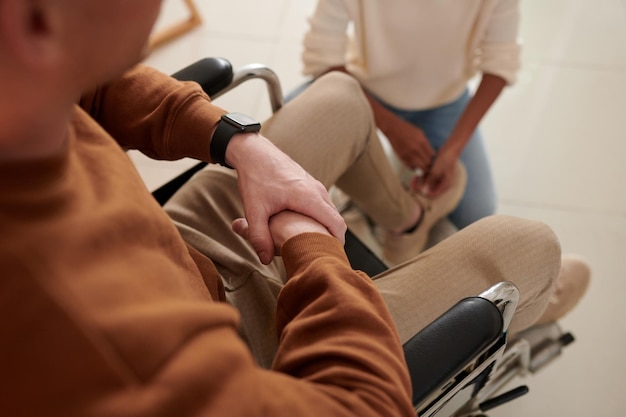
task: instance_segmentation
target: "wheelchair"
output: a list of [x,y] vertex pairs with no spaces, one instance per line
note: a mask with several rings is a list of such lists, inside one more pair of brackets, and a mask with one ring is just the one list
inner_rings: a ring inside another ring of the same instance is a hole
[[[572,334],[563,331],[557,323],[535,326],[511,338],[508,332],[509,325],[519,302],[519,291],[512,282],[500,282],[477,296],[464,298],[404,344],[404,353],[412,384],[412,400],[416,414],[422,417],[484,417],[486,412],[530,392],[526,385],[509,388],[513,380],[536,372],[559,356],[563,348],[574,341]],[[230,62],[222,58],[204,58],[172,75],[176,80],[197,82],[211,98],[215,99],[248,80],[261,79],[266,83],[272,111],[276,111],[284,105],[280,81],[272,70],[261,64],[250,64],[234,70]],[[345,250],[352,267],[373,276],[385,271],[387,267],[377,256],[349,227],[346,236]],[[174,192],[207,163],[200,162],[153,192],[153,196],[161,204],[165,204]]]

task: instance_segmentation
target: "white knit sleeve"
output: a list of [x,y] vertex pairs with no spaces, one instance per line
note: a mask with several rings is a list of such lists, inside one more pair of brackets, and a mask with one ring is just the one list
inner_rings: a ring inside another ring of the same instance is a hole
[[500,76],[507,81],[507,85],[515,82],[517,73],[520,67],[520,61],[521,43],[518,37],[520,16],[518,0],[500,0],[492,12],[484,39],[481,44],[480,68],[483,73],[488,73]]
[[348,40],[347,30],[350,19],[344,0],[319,0],[314,14],[308,19],[310,27],[304,38],[302,58],[304,75],[318,76],[332,67],[345,65]]

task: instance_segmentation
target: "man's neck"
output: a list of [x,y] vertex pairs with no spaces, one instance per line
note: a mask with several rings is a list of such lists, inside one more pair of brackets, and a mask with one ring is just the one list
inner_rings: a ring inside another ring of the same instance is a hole
[[17,162],[53,157],[62,153],[68,136],[69,122],[72,115],[67,111],[57,111],[56,114],[39,115],[24,118],[14,117],[10,120],[1,120],[6,118],[0,115],[0,162],[12,161]]

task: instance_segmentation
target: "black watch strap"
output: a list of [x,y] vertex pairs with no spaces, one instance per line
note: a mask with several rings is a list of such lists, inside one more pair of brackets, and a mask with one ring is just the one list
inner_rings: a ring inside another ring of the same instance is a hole
[[210,149],[210,156],[213,161],[225,167],[232,168],[226,161],[226,151],[229,143],[233,136],[238,133],[258,132],[261,127],[257,121],[245,115],[236,113],[231,113],[223,115],[218,124],[211,140]]

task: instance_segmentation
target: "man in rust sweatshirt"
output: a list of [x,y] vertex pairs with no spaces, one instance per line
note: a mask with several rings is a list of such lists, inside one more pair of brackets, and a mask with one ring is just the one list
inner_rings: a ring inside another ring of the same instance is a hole
[[[342,248],[345,225],[328,198],[325,186],[343,184],[380,216],[395,212],[377,192],[402,193],[397,183],[363,177],[372,159],[382,155],[373,132],[371,114],[357,84],[345,75],[329,75],[266,123],[261,133],[249,125],[244,133],[224,133],[224,115],[194,83],[181,83],[139,64],[161,0],[0,0],[0,344],[0,416],[248,416],[252,415],[379,416],[411,415],[410,384],[400,344],[463,296],[475,294],[503,279],[517,283],[523,298],[511,328],[520,330],[540,320],[556,320],[570,309],[582,294],[562,293],[553,307],[549,303],[559,276],[560,249],[554,234],[543,224],[505,217],[491,218],[452,237],[421,256],[373,279],[351,269]],[[164,212],[152,198],[123,150],[131,147],[161,160],[192,157],[214,163],[175,196]],[[341,151],[319,142],[341,143]]]

